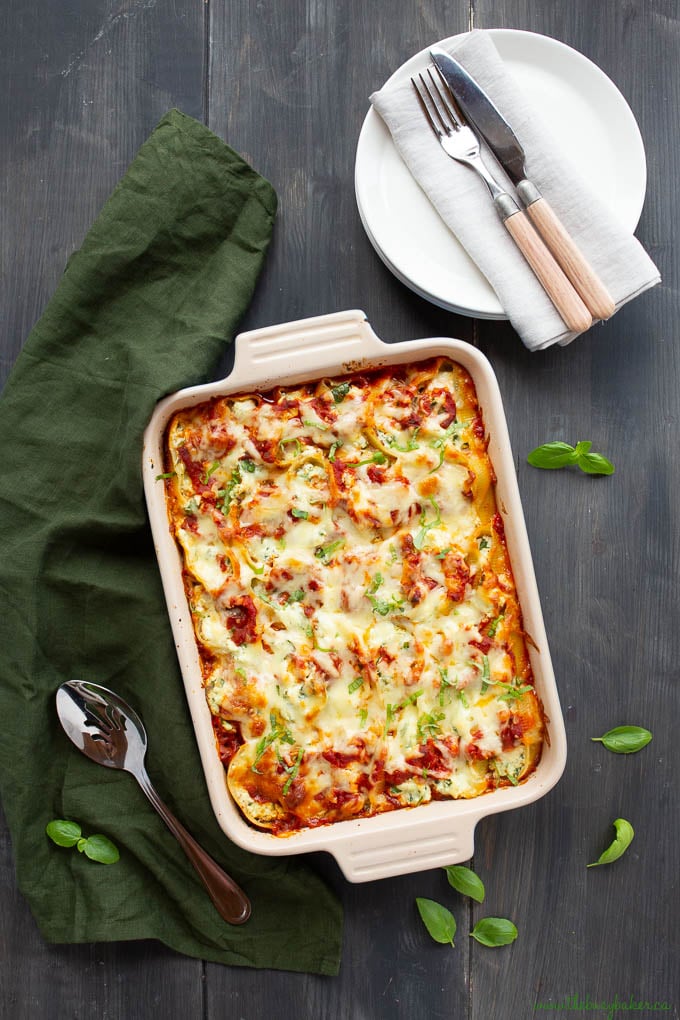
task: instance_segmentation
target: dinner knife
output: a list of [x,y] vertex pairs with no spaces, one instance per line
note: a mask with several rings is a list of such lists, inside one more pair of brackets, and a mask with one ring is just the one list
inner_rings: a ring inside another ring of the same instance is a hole
[[615,303],[608,291],[535,183],[526,177],[524,151],[511,127],[483,89],[461,64],[440,47],[431,47],[430,55],[467,119],[476,127],[511,180],[532,221],[557,261],[594,318],[606,320],[615,312]]

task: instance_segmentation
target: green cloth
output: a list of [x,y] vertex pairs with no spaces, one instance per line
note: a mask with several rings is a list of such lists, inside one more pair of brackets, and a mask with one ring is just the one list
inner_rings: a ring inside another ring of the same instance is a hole
[[[271,186],[202,124],[171,110],[145,143],[69,265],[48,307],[28,339],[0,401],[0,433],[4,441],[0,475],[0,789],[12,837],[18,880],[45,938],[58,943],[154,938],[187,955],[227,964],[335,974],[339,967],[342,915],[336,898],[300,858],[256,857],[232,845],[217,824],[210,805],[182,685],[145,510],[141,476],[142,433],[159,397],[211,377],[250,299],[267,249],[277,201]],[[85,758],[63,734],[55,712],[55,691],[62,682],[78,677],[111,687],[138,709],[149,734],[148,771],[159,792],[195,837],[243,887],[253,901],[252,917],[243,927],[232,927],[221,920],[185,856],[130,775],[105,769]],[[76,820],[86,835],[103,832],[120,847],[121,861],[108,867],[48,841],[44,828],[53,817]]]

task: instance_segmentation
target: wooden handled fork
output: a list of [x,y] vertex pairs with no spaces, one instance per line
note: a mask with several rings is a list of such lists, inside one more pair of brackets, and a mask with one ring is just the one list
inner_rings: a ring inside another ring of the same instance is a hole
[[574,287],[516,202],[501,186],[487,169],[481,158],[479,139],[451,97],[446,97],[429,69],[426,78],[422,73],[411,80],[421,107],[429,124],[446,154],[451,158],[475,170],[485,182],[488,187],[501,220],[570,331],[580,333],[588,329],[592,323],[591,314]]

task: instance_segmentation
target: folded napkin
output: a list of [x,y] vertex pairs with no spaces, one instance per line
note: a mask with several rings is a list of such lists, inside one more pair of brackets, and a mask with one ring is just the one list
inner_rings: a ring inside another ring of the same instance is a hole
[[[577,334],[569,332],[501,222],[484,183],[471,169],[448,158],[422,114],[409,78],[387,84],[369,99],[384,120],[406,165],[440,215],[491,284],[510,321],[528,348],[535,350],[570,342]],[[449,51],[473,75],[510,123],[525,151],[527,176],[537,184],[614,298],[617,308],[660,281],[658,270],[635,238],[596,197],[580,169],[569,158],[505,66],[488,33],[473,30]],[[512,193],[512,185],[487,152],[486,163]]]
[[[220,963],[332,974],[338,971],[342,921],[339,904],[315,873],[296,859],[258,858],[230,844],[218,826],[210,806],[186,704],[145,511],[141,475],[142,434],[156,402],[163,394],[211,376],[249,301],[269,243],[277,203],[272,187],[204,126],[174,110],[166,115],[141,149],[68,267],[45,313],[29,337],[0,402],[0,431],[4,438],[0,491],[0,720],[0,789],[13,841],[18,880],[45,938],[56,943],[156,938],[184,954]],[[58,684],[74,677],[113,687],[140,712],[149,734],[148,770],[160,793],[196,838],[246,890],[254,905],[251,919],[240,928],[222,922],[188,861],[131,776],[105,769],[84,758],[62,732],[54,709]],[[106,866],[49,842],[44,828],[53,817],[77,820],[86,835],[103,832],[120,847],[120,862]]]

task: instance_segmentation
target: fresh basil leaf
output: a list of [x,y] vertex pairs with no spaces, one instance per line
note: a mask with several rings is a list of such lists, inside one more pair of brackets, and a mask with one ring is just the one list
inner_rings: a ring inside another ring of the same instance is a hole
[[579,455],[577,463],[580,469],[586,473],[596,475],[610,475],[614,473],[615,469],[613,464],[606,458],[602,455],[597,453],[587,453]]
[[630,845],[634,837],[634,831],[630,823],[626,819],[619,818],[613,822],[616,834],[615,838],[608,848],[604,851],[596,862],[587,865],[588,868],[613,862],[620,858]]
[[479,903],[483,902],[485,895],[485,889],[482,880],[470,869],[461,865],[449,866],[444,869],[446,871],[449,884],[460,893],[473,899]]
[[579,441],[575,447],[560,441],[556,441],[541,445],[530,453],[527,458],[529,464],[535,467],[545,469],[557,469],[575,464],[583,471],[588,474],[597,474],[610,475],[615,471],[614,466],[607,458],[600,454],[590,452],[593,443],[589,441]]
[[612,729],[601,737],[591,738],[594,742],[601,742],[609,750],[615,753],[627,754],[639,751],[652,740],[652,733],[647,729],[636,726],[621,726]]
[[506,918],[488,917],[478,921],[470,935],[483,945],[490,947],[496,947],[509,944],[517,938],[518,934],[516,926]]
[[91,835],[85,842],[84,852],[87,857],[92,860],[104,864],[112,864],[117,862],[120,857],[119,851],[113,842],[103,835],[99,834]]
[[46,826],[46,833],[51,840],[56,844],[63,847],[72,847],[76,845],[82,834],[81,828],[77,823],[67,820],[55,819]]
[[532,451],[527,458],[529,464],[535,467],[545,469],[558,469],[577,462],[577,456],[575,448],[564,442],[556,441],[541,445]]
[[455,919],[449,910],[437,902],[430,899],[417,897],[416,904],[422,920],[432,939],[441,944],[449,944],[454,947],[453,939],[457,928]]

